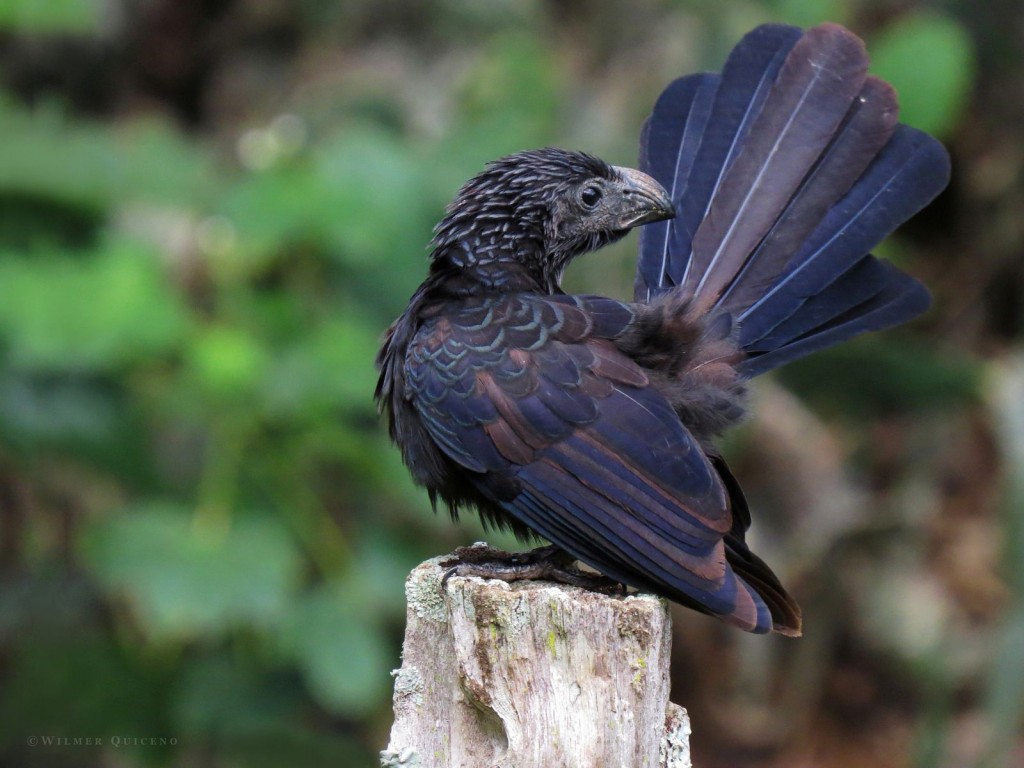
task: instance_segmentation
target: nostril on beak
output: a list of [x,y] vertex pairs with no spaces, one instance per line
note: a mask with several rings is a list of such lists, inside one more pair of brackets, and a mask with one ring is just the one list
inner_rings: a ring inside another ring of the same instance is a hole
[[616,167],[615,169],[621,182],[619,186],[620,199],[628,210],[623,212],[625,226],[631,227],[640,224],[672,218],[675,214],[675,209],[665,189],[655,179],[643,172],[633,169]]

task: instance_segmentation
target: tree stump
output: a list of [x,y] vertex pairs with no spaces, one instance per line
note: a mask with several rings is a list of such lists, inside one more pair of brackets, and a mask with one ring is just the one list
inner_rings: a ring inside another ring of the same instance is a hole
[[509,583],[472,577],[452,577],[442,589],[443,556],[416,567],[407,579],[407,621],[402,666],[395,674],[394,705],[395,718],[388,749],[381,753],[381,765],[433,768],[689,768],[689,722],[685,710],[669,702],[670,619],[666,602],[649,595],[611,596],[548,582],[528,581]]

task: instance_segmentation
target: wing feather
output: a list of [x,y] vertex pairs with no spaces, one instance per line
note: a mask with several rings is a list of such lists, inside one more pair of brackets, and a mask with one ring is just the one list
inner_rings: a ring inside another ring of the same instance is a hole
[[[492,345],[502,334],[478,328],[479,308],[426,325],[414,339],[410,359],[413,402],[431,436],[450,459],[470,471],[472,484],[515,519],[589,565],[624,583],[662,594],[753,631],[766,632],[776,627],[771,605],[779,612],[779,594],[769,589],[769,604],[729,563],[746,545],[734,542],[730,532],[746,527],[745,509],[736,523],[722,477],[641,368],[596,331],[616,336],[633,316],[626,305],[611,306],[608,300],[523,295],[490,299],[489,317],[505,324],[504,349]],[[748,567],[746,560],[738,564],[759,584],[778,584],[767,568]],[[591,305],[598,308],[601,316],[580,320]]]

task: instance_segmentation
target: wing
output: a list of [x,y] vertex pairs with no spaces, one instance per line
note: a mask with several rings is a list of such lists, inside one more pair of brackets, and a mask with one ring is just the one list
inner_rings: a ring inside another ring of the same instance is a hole
[[[747,518],[734,521],[729,493],[722,477],[642,369],[618,351],[610,340],[634,320],[630,305],[601,298],[514,296],[482,302],[427,323],[411,344],[407,370],[413,403],[431,436],[450,459],[466,469],[478,491],[522,524],[610,577],[716,615],[749,631],[799,631],[797,610],[766,566],[750,556],[742,540]],[[771,594],[759,595],[758,582],[772,585]],[[736,573],[746,568],[748,579]]]

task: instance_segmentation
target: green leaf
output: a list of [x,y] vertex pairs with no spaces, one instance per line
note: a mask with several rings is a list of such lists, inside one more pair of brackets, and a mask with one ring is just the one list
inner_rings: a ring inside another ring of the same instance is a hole
[[382,263],[406,264],[422,252],[430,233],[429,227],[424,227],[422,241],[410,223],[423,221],[425,204],[424,183],[419,166],[406,144],[369,126],[345,130],[317,150],[314,164],[327,205],[319,212],[337,257],[347,262],[372,268],[379,276]]
[[[221,204],[221,213],[234,224],[244,245],[264,251],[279,250],[291,244],[310,244],[323,249],[346,266],[372,269],[378,275],[384,263],[403,263],[422,251],[431,228],[424,215],[426,200],[420,168],[406,144],[373,127],[354,125],[312,147],[308,157],[276,165],[267,170],[251,172],[232,188]],[[422,236],[409,223],[423,221]]]
[[268,411],[277,417],[298,416],[309,418],[322,418],[339,409],[369,414],[373,412],[372,394],[376,385],[377,374],[374,363],[379,343],[379,331],[368,326],[364,319],[346,313],[343,317],[320,326],[283,353],[268,373],[265,392]]
[[[4,442],[34,444],[41,442],[68,448],[79,444],[93,456],[106,441],[121,441],[127,437],[125,428],[126,416],[119,407],[121,403],[113,396],[108,383],[87,379],[24,375],[9,371],[7,376],[0,376],[0,420]],[[123,452],[126,445],[122,443],[116,447]]]
[[850,16],[850,5],[844,0],[770,0],[769,5],[772,11],[772,20],[807,28],[826,22],[842,23]]
[[220,396],[240,396],[255,389],[268,369],[269,355],[255,338],[242,329],[228,326],[211,326],[202,330],[189,349],[189,361],[191,369],[199,382],[207,391]]
[[184,308],[170,287],[153,253],[135,243],[116,241],[94,254],[82,254],[76,257],[42,255],[29,258],[0,253],[0,336],[8,343],[10,361],[17,366],[65,370],[84,369],[107,370],[169,352],[182,340],[187,323]]
[[344,586],[348,601],[356,612],[380,617],[397,618],[404,616],[405,604],[405,592],[404,585],[410,569],[426,558],[437,553],[423,550],[426,543],[421,537],[410,537],[407,524],[388,527],[386,523],[379,526],[368,526],[361,536],[355,551],[355,562],[346,574]]
[[171,732],[183,735],[182,741],[191,745],[203,743],[215,744],[226,765],[275,768],[290,764],[313,768],[317,766],[369,765],[370,758],[354,740],[343,734],[319,732],[316,722],[307,717],[309,706],[300,682],[292,671],[269,669],[243,654],[234,652],[204,656],[188,661],[176,679],[177,686],[170,703]]
[[198,147],[164,123],[153,120],[119,124],[117,130],[98,124],[71,121],[60,107],[52,103],[46,103],[29,111],[0,94],[0,133],[4,138],[4,158],[0,166],[0,190],[9,190],[97,208],[136,202],[162,203],[191,208],[211,199],[217,188],[209,151]]
[[234,652],[205,655],[187,661],[176,680],[178,684],[169,704],[173,733],[181,734],[185,743],[215,742],[228,765],[275,768],[289,764],[312,768],[316,766],[370,765],[370,757],[357,742],[343,734],[317,732],[317,724],[306,717],[309,707],[301,682],[292,671],[267,669],[264,660]]
[[956,21],[948,17],[931,13],[916,13],[905,16],[885,29],[869,46],[872,58],[872,71],[895,86],[900,101],[900,116],[902,121],[933,134],[947,135],[954,129],[967,99],[975,68],[974,55],[969,35]]
[[518,33],[496,36],[467,78],[458,113],[453,116],[451,128],[440,147],[432,152],[437,166],[430,169],[435,188],[448,191],[442,203],[470,176],[481,171],[485,163],[497,157],[529,147],[550,143],[558,128],[557,118],[564,106],[562,89],[555,74],[561,70],[551,51],[542,47],[534,38]]
[[888,334],[882,337],[867,336],[794,362],[781,369],[777,375],[792,389],[824,410],[853,418],[892,413],[921,413],[941,411],[968,403],[977,398],[981,380],[981,369],[966,360],[950,359],[922,345],[898,339],[896,335]]
[[288,531],[274,519],[236,518],[224,532],[197,526],[186,509],[155,501],[94,524],[82,538],[82,554],[103,586],[127,599],[144,631],[152,638],[170,640],[219,634],[237,625],[271,625],[282,617],[298,581],[300,559]]
[[297,683],[291,685],[268,674],[266,670],[255,664],[247,663],[239,655],[218,654],[201,656],[188,661],[178,677],[179,683],[172,700],[171,711],[177,730],[192,737],[233,732],[255,731],[267,728],[297,712],[302,707],[299,699],[300,687]]
[[7,29],[17,32],[42,33],[60,33],[91,32],[98,29],[103,9],[101,0],[5,0],[0,5],[0,29]]
[[390,684],[389,670],[398,660],[386,643],[383,633],[371,615],[359,610],[358,601],[345,584],[327,584],[318,588],[296,604],[283,624],[280,639],[285,650],[299,665],[313,694],[326,708],[339,713],[353,715],[365,713],[379,706],[386,698]]

